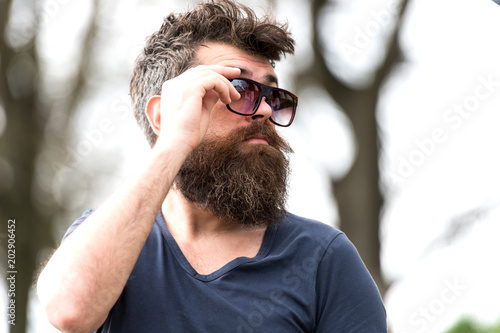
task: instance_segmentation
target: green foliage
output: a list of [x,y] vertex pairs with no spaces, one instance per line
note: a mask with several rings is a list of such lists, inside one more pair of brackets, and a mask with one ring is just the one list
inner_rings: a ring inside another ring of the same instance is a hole
[[488,333],[500,333],[500,323],[490,328],[487,332]]
[[500,333],[500,323],[489,327],[484,327],[480,325],[475,321],[469,318],[463,318],[445,333]]
[[481,330],[480,330],[475,322],[468,318],[463,318],[465,319],[462,319],[457,323],[449,330],[445,333],[481,333]]

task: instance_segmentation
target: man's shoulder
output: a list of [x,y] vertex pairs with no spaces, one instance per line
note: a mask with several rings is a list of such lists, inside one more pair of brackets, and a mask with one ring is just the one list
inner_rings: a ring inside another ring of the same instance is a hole
[[277,233],[285,242],[293,242],[318,243],[323,244],[326,246],[339,236],[344,234],[343,232],[328,224],[315,220],[288,213],[280,222],[277,227]]
[[341,231],[330,225],[323,222],[289,213],[279,222],[278,228],[282,228],[292,232],[300,233],[305,235],[320,236],[329,237],[338,235],[343,233]]

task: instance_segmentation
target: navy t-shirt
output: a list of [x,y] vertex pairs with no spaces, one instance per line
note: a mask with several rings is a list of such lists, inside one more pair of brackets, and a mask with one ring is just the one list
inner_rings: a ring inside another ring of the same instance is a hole
[[[260,250],[254,258],[239,257],[209,275],[199,275],[187,261],[168,229],[160,211],[135,266],[121,295],[98,332],[215,332],[219,333],[282,332],[355,332],[372,333],[387,332],[385,309],[376,286],[353,245],[343,233],[325,224],[289,214],[276,226],[267,227]],[[70,228],[66,235],[72,232],[92,211],[87,211]]]

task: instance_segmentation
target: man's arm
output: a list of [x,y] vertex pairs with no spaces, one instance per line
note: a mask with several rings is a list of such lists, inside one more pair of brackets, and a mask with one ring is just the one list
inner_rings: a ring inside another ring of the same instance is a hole
[[119,189],[83,222],[61,245],[51,258],[39,277],[37,287],[39,299],[46,311],[49,321],[58,329],[65,332],[87,332],[95,330],[101,326],[123,289],[153,225],[154,221],[180,167],[187,156],[202,140],[208,127],[211,109],[218,100],[228,104],[232,99],[237,99],[239,95],[226,78],[235,78],[239,73],[238,69],[216,66],[200,66],[189,70],[175,79],[166,82],[163,87],[161,102],[159,96],[152,97],[146,111],[152,127],[159,136],[157,142],[145,164],[122,184]]

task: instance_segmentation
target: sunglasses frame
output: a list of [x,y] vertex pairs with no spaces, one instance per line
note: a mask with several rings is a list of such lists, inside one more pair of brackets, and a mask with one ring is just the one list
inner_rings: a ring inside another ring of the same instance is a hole
[[[226,104],[227,109],[232,112],[239,115],[248,116],[253,116],[257,111],[261,103],[263,98],[266,97],[266,102],[270,106],[272,110],[271,117],[269,117],[270,121],[276,125],[283,127],[287,127],[291,125],[295,117],[296,110],[298,103],[298,97],[292,93],[286,90],[277,87],[269,86],[253,80],[247,78],[239,77],[234,79],[230,79],[229,81],[232,82],[235,80],[241,80],[255,85],[258,87],[259,95],[257,98],[258,101],[253,108],[252,113],[248,114],[239,112],[232,109],[229,104]],[[284,125],[277,123],[272,117],[275,112],[272,107],[269,103],[270,97],[273,91],[277,91],[282,92],[290,96],[294,104],[292,108],[292,114],[288,124]]]

